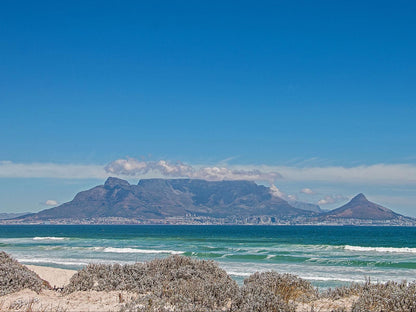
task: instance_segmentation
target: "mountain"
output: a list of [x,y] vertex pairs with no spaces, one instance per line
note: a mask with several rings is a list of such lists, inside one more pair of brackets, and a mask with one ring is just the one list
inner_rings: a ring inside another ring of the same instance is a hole
[[282,218],[312,215],[310,211],[294,208],[286,201],[272,194],[269,188],[249,181],[222,181],[216,182],[193,179],[143,179],[136,185],[131,185],[127,181],[111,177],[105,183],[89,190],[78,193],[73,200],[57,207],[24,217],[20,220],[32,222],[42,220],[71,219],[112,218],[123,218],[145,220],[162,220],[167,218],[192,216],[197,217],[222,218],[244,218],[265,216],[277,218]]
[[321,219],[357,219],[380,220],[390,220],[397,219],[403,216],[394,212],[389,209],[369,201],[364,194],[361,193],[357,195],[346,204],[338,208],[328,212],[324,213],[321,217]]
[[29,212],[24,212],[26,213],[0,213],[0,220],[7,219],[17,218],[18,217],[30,214]]
[[275,191],[271,188],[248,181],[209,181],[194,179],[141,179],[136,186],[122,179],[110,177],[103,184],[77,194],[73,200],[56,207],[44,210],[38,213],[26,215],[9,220],[0,220],[2,224],[17,223],[121,223],[129,223],[196,224],[303,224],[376,225],[416,225],[416,219],[402,216],[389,209],[368,201],[364,194],[359,194],[346,204],[341,207],[325,213],[316,205],[299,202],[288,202],[277,196]]
[[292,206],[299,209],[310,211],[318,213],[322,213],[323,211],[319,205],[310,203],[293,200],[288,200],[288,203]]

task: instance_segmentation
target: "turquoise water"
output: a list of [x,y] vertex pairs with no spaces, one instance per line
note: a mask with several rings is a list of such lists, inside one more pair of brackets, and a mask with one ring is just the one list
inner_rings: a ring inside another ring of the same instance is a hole
[[5,251],[23,263],[73,269],[79,269],[89,263],[130,263],[146,261],[175,254],[179,254],[196,258],[214,260],[234,278],[240,283],[248,276],[256,271],[274,270],[278,272],[295,274],[312,282],[316,287],[333,287],[347,284],[351,282],[363,282],[367,276],[374,281],[384,282],[388,280],[416,280],[416,228],[406,227],[351,227],[291,226],[146,226],[141,225],[123,226],[32,225],[14,226],[0,226],[0,250]]

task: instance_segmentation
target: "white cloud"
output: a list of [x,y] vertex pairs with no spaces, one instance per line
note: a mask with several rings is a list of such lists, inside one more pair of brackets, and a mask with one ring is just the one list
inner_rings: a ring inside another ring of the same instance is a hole
[[275,196],[284,199],[288,201],[297,201],[297,199],[296,195],[288,194],[287,194],[278,188],[273,184],[270,187],[270,192],[272,196]]
[[329,196],[326,196],[322,199],[317,202],[318,205],[325,205],[337,203],[344,201],[349,198],[342,195],[333,195]]
[[219,167],[215,166],[211,167],[196,167],[180,162],[172,163],[164,160],[156,161],[142,161],[132,158],[128,158],[126,159],[119,159],[108,164],[105,169],[108,173],[116,175],[139,176],[151,172],[158,173],[166,177],[184,177],[196,179],[203,179],[211,181],[230,180],[266,181],[272,183],[277,179],[281,177],[279,173],[275,172],[264,172],[258,169],[231,169],[224,167]]
[[[416,164],[379,164],[350,167],[333,166],[329,167],[320,166],[308,167],[253,165],[228,165],[224,162],[214,166],[193,165],[179,162],[170,162],[166,160],[156,161],[142,161],[132,158],[114,160],[107,165],[93,164],[89,165],[79,164],[35,163],[17,163],[7,160],[0,160],[0,178],[49,178],[74,180],[87,179],[96,179],[102,181],[109,176],[117,176],[124,179],[135,179],[159,177],[184,177],[204,179],[215,181],[222,180],[249,180],[261,183],[266,181],[270,185],[278,182],[288,188],[292,187],[290,192],[294,194],[293,187],[299,190],[306,185],[309,187],[299,191],[299,195],[307,195],[319,204],[331,206],[331,202],[335,205],[339,202],[344,201],[345,197],[334,200],[333,196],[319,197],[315,190],[319,188],[321,194],[327,194],[363,192],[371,194],[374,201],[408,215],[414,215],[414,189],[416,185]],[[276,196],[289,200],[289,196],[277,188]]]
[[107,173],[119,175],[131,175],[137,173],[147,173],[149,169],[146,162],[137,160],[132,158],[129,158],[125,159],[118,159],[105,166],[105,168],[104,168]]
[[374,164],[376,165],[349,167],[306,167],[302,168],[294,167],[279,167],[261,166],[260,168],[265,171],[271,170],[279,172],[283,177],[283,179],[290,181],[310,181],[327,182],[350,183],[375,184],[378,185],[382,184],[387,185],[394,185],[416,184],[416,165],[408,164]]
[[335,203],[335,201],[332,197],[328,196],[326,196],[326,197],[322,199],[317,202],[318,205],[325,205]]
[[286,196],[287,195],[283,192],[273,184],[270,187],[270,193],[274,196],[280,197],[281,198],[285,198]]
[[315,193],[312,189],[308,188],[303,188],[300,192],[304,194],[311,195],[315,194]]
[[192,174],[188,177],[195,178],[204,179],[213,181],[222,180],[239,180],[262,181],[266,181],[272,184],[276,179],[280,178],[280,174],[276,172],[263,172],[259,170],[255,169],[249,170],[234,170],[223,167],[206,167],[197,170]]
[[297,201],[297,199],[296,195],[289,194],[287,197],[287,199],[293,201]]
[[[198,166],[186,164],[179,162],[173,163],[165,160],[157,161],[142,161],[132,158],[114,160],[106,166],[95,164],[91,165],[44,163],[16,163],[9,161],[0,161],[0,178],[54,178],[77,179],[104,179],[110,175],[129,177],[157,176],[174,177],[184,177],[205,179],[214,181],[223,179],[234,180],[242,179],[254,181],[266,181],[271,184],[277,179],[282,179],[289,182],[320,182],[380,185],[416,185],[416,165],[410,164],[378,164],[367,166],[345,167],[309,167],[267,166],[236,166]],[[308,194],[304,188],[304,194]]]
[[46,200],[44,204],[48,206],[55,206],[59,204],[56,200]]

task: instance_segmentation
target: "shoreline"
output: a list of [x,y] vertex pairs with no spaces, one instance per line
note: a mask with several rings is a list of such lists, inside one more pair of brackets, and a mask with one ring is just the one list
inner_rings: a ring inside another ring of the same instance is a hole
[[[65,312],[86,311],[95,312],[102,311],[115,312],[121,310],[126,302],[135,300],[141,296],[132,291],[112,291],[107,290],[103,291],[89,290],[77,291],[67,294],[61,292],[62,289],[69,284],[71,277],[79,271],[45,266],[23,264],[25,267],[34,272],[42,279],[48,282],[53,289],[44,289],[38,293],[26,288],[17,292],[11,293],[0,297],[0,309],[5,308],[9,311],[40,311],[44,312],[67,311]],[[296,312],[309,312],[313,306],[323,312],[325,311],[329,312],[335,307],[350,307],[356,298],[356,296],[350,296],[335,300],[323,299],[315,300],[310,303],[298,302]]]
[[[106,311],[111,312],[122,311],[126,307],[140,307],[148,301],[147,296],[152,296],[151,292],[140,293],[132,290],[106,288],[102,290],[95,288],[97,281],[86,288],[79,276],[70,282],[71,277],[79,271],[34,265],[22,265],[36,273],[42,279],[49,283],[52,289],[45,288],[38,292],[31,290],[27,288],[0,296],[0,311],[9,311],[53,312],[62,311],[70,312],[83,311]],[[306,281],[293,275],[275,273],[276,283],[291,283],[280,286],[282,298],[290,294],[288,301],[278,301],[273,304],[287,304],[291,312],[303,312],[318,311],[322,312],[341,311],[350,311],[363,296],[367,299],[366,287],[361,287],[351,284],[351,288],[337,288],[331,292],[319,294],[318,289],[308,288]],[[251,275],[248,279],[255,283],[253,289],[259,288],[261,297],[268,286],[264,287],[263,283],[270,283],[270,274],[266,272]],[[168,259],[150,261],[161,265],[165,261],[176,261],[178,267],[169,269],[164,274],[169,275],[176,270],[184,268],[181,261],[189,261],[203,265],[203,261],[190,259],[186,257],[173,256]],[[122,272],[119,267],[105,277],[110,280],[117,279]],[[101,274],[107,271],[98,272],[96,268],[90,268],[90,274],[98,274],[99,278],[104,278]],[[181,311],[180,307],[170,306],[168,310],[154,310],[157,311]],[[63,287],[73,287],[81,287],[68,292]],[[227,311],[231,308],[226,304],[220,311]],[[384,291],[385,286],[379,283],[380,288],[376,291]],[[295,289],[290,290],[292,286],[288,286],[292,284],[297,285]],[[239,300],[238,297],[230,297],[230,300]],[[103,264],[102,269],[111,269]],[[86,276],[84,271],[83,275],[84,281]],[[368,311],[359,309],[353,311]],[[239,289],[244,292],[244,287]],[[216,281],[211,279],[211,283]],[[180,285],[175,283],[176,287]],[[302,293],[301,297],[297,296]]]
[[269,227],[314,227],[387,227],[385,228],[394,227],[412,228],[416,227],[416,222],[411,224],[409,223],[394,223],[374,222],[373,220],[367,222],[339,223],[334,222],[322,223],[318,222],[294,223],[287,222],[277,223],[224,223],[218,222],[206,223],[180,222],[176,223],[154,222],[156,223],[148,222],[65,222],[22,222],[22,223],[11,220],[4,220],[0,219],[0,226],[79,226],[245,226],[252,227],[250,226]]

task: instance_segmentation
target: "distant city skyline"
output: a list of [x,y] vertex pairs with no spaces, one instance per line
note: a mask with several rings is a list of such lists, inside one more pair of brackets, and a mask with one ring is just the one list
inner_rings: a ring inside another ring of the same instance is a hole
[[120,176],[135,184],[140,178],[159,177],[184,177],[214,179],[247,179],[275,187],[282,197],[320,204],[323,209],[336,208],[358,193],[364,193],[370,200],[403,214],[416,217],[416,67],[415,18],[416,4],[410,1],[387,2],[321,1],[272,1],[150,2],[71,1],[67,3],[19,1],[5,1],[0,12],[0,212],[38,211],[71,200],[77,192],[104,182],[107,176]]

